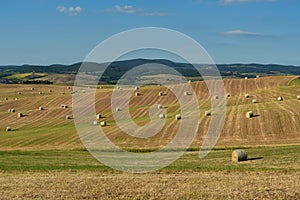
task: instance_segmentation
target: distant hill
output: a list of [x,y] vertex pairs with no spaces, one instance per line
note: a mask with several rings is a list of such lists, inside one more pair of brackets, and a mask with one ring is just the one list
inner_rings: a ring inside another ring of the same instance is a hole
[[[55,64],[46,66],[38,65],[20,65],[0,66],[0,83],[16,83],[20,82],[27,83],[72,83],[77,72],[82,64],[81,62],[69,65]],[[102,67],[108,63],[97,64],[99,63],[84,63],[89,65],[91,70],[91,74],[98,75],[103,73],[101,81],[105,83],[115,83],[124,74],[131,69],[137,66],[154,63],[157,64],[162,64],[173,68],[188,78],[199,80],[202,78],[191,64],[173,62],[169,60],[159,59],[131,59],[133,60],[118,61],[111,63],[104,73],[98,70],[101,66]],[[298,66],[271,64],[266,65],[260,64],[218,64],[217,66],[220,72],[223,77],[243,77],[247,76],[251,78],[257,75],[265,76],[284,75],[300,75],[300,67]],[[43,76],[39,76],[42,72]],[[29,75],[24,74],[33,73]]]

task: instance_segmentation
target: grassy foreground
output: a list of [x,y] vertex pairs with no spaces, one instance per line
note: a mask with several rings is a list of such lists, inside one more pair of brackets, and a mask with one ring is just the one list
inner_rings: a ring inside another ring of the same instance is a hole
[[1,199],[127,199],[300,199],[300,175],[300,145],[280,146],[247,148],[250,160],[234,164],[231,160],[231,149],[218,149],[213,151],[202,160],[198,159],[198,151],[191,151],[187,153],[171,165],[159,171],[143,174],[132,174],[115,171],[103,165],[97,161],[86,151],[57,151],[53,150],[41,151],[0,151],[0,187]]
[[[300,171],[300,145],[292,145],[290,146],[252,147],[247,149],[249,159],[250,160],[238,163],[232,163],[231,158],[232,148],[224,149],[218,149],[214,150],[203,159],[198,159],[198,151],[191,151],[187,152],[179,159],[169,166],[162,169],[161,172],[165,173],[183,171],[181,170],[190,171],[262,171]],[[112,169],[100,163],[90,155],[88,151],[80,150],[46,150],[44,151],[0,151],[0,169],[2,172],[21,171],[32,171],[75,170],[86,170],[109,171],[114,172]]]

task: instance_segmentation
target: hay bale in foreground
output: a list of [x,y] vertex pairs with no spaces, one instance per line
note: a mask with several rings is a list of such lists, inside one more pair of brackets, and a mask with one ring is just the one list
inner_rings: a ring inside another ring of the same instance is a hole
[[247,159],[247,152],[244,150],[234,150],[232,153],[232,160],[233,162],[246,161]]
[[106,121],[102,121],[101,123],[100,121],[100,125],[103,127],[107,125]]
[[254,117],[254,113],[251,111],[250,111],[246,113],[246,118],[250,118]]
[[6,131],[12,131],[11,127],[6,127]]
[[300,95],[298,95],[297,98],[297,100],[300,100]]
[[283,101],[283,97],[281,96],[280,96],[276,99],[279,101]]
[[66,119],[72,119],[71,115],[66,115]]
[[180,120],[181,119],[181,115],[180,114],[176,114],[175,117],[176,120]]
[[18,113],[18,117],[20,118],[24,116],[23,113],[19,112],[21,113]]
[[164,93],[160,92],[159,91],[158,96],[163,96],[163,94]]
[[258,100],[254,99],[253,98],[252,103],[257,103],[257,101]]
[[211,111],[205,111],[205,116],[211,116]]
[[136,92],[135,95],[136,96],[140,96],[140,93]]
[[39,91],[39,95],[42,95],[44,93],[40,92]]
[[40,111],[44,110],[44,109],[41,105],[39,108]]
[[245,98],[249,98],[251,96],[249,94],[245,94]]
[[6,101],[9,99],[6,97],[3,99]]

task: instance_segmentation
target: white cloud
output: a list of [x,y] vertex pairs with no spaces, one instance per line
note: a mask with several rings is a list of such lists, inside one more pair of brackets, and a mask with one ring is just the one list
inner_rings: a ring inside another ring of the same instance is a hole
[[133,6],[129,5],[119,6],[121,5],[116,5],[111,9],[107,9],[107,11],[111,12],[120,13],[133,14],[145,16],[167,16],[171,14],[164,12],[150,12],[146,11],[142,8],[137,8]]
[[275,2],[278,0],[220,0],[220,3],[223,4],[229,4],[244,3],[259,2]]
[[79,6],[73,7],[69,7],[69,8],[62,6],[57,6],[56,9],[57,10],[62,13],[65,13],[71,16],[76,16],[81,12],[82,12],[83,9]]
[[143,12],[143,9],[139,8],[134,8],[133,6],[129,5],[122,6],[118,5],[116,5],[115,4],[114,9],[116,12],[125,13],[132,14],[136,13]]
[[223,32],[220,34],[225,35],[231,36],[229,35],[236,36],[262,36],[262,34],[261,33],[253,32],[246,31],[240,30],[233,30],[231,31]]

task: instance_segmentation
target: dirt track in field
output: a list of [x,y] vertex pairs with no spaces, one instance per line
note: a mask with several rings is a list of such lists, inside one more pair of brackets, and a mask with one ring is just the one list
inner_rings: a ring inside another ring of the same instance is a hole
[[[255,79],[232,79],[224,80],[226,91],[231,95],[227,100],[227,116],[225,125],[218,143],[219,146],[262,145],[300,143],[300,101],[295,98],[300,92],[299,86],[286,86],[294,77],[268,77]],[[71,90],[67,86],[41,85],[0,85],[0,128],[0,134],[14,134],[8,137],[2,135],[0,143],[2,149],[11,147],[16,148],[24,148],[35,145],[41,148],[83,148],[76,133],[72,120],[66,120],[66,115],[72,115],[72,99]],[[149,86],[140,88],[140,96],[132,96],[130,101],[131,115],[138,125],[143,125],[149,122],[148,111],[151,105],[160,104],[164,105],[168,114],[167,123],[161,132],[147,140],[130,137],[120,131],[114,122],[110,107],[111,89],[98,89],[96,96],[96,111],[104,115],[109,126],[103,128],[111,140],[123,147],[147,147],[152,148],[164,146],[173,138],[180,121],[174,120],[174,115],[180,112],[180,107],[174,94],[165,88],[157,86]],[[193,146],[198,148],[204,139],[211,118],[203,115],[205,110],[210,109],[209,96],[205,82],[196,82],[191,84],[198,98],[201,111],[201,119],[198,131]],[[245,113],[251,109],[257,116],[250,119],[245,118]],[[7,126],[12,127],[15,131],[8,133],[4,131]],[[11,114],[6,111],[12,107],[17,111]],[[280,102],[276,100],[278,96],[283,96],[284,101]],[[23,118],[16,117],[18,112],[25,114]],[[65,104],[70,107],[66,109],[61,108],[61,104]],[[165,96],[159,97],[157,92],[163,92]],[[244,98],[245,93],[250,93],[250,98]],[[38,111],[39,106],[43,106],[46,110]],[[252,104],[252,99],[257,99],[257,104]],[[6,96],[8,100],[2,100]],[[23,93],[19,96],[17,92]],[[35,86],[35,90],[30,89]],[[39,92],[44,92],[40,96]],[[34,130],[39,130],[35,134]],[[43,145],[39,145],[42,141]]]

